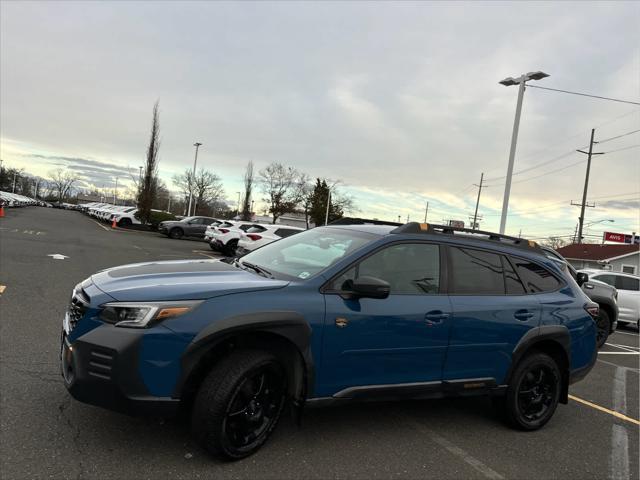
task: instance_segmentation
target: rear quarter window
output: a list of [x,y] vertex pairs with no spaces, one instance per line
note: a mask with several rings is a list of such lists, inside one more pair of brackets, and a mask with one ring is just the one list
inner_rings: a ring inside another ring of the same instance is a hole
[[510,257],[510,259],[515,268],[517,273],[524,285],[527,292],[532,293],[549,292],[557,290],[561,286],[561,282],[547,269],[533,262],[527,260]]
[[616,285],[615,285],[617,289],[621,290],[640,291],[640,280],[634,278],[622,276],[616,276]]

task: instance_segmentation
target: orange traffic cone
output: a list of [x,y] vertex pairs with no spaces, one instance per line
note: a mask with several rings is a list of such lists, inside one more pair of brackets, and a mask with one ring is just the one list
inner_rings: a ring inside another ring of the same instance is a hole
[[5,216],[4,207],[3,205],[0,205],[0,218],[4,217]]
[[113,218],[111,227],[114,228],[118,227],[117,226],[115,215]]

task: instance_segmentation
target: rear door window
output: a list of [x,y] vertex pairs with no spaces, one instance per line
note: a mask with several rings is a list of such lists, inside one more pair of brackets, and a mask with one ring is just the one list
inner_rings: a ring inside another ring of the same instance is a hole
[[522,295],[526,293],[526,291],[523,285],[511,264],[506,257],[502,257],[502,259],[504,270],[504,276],[506,293],[510,295]]
[[449,248],[451,265],[450,280],[450,293],[454,295],[505,295],[505,288],[504,270],[500,255],[478,250],[458,248]]
[[620,290],[639,291],[640,287],[640,280],[634,278],[622,276],[616,276],[616,283],[615,287]]
[[549,292],[557,290],[560,287],[561,283],[553,274],[543,267],[530,261],[511,257],[511,261],[515,268],[526,289],[530,293]]

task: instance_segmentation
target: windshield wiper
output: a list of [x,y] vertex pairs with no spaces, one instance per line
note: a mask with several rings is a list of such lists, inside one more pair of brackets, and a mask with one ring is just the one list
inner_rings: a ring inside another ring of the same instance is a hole
[[272,273],[260,266],[244,261],[240,262],[236,260],[237,263],[242,266],[247,267],[253,270],[257,273],[265,277],[270,278],[274,278]]

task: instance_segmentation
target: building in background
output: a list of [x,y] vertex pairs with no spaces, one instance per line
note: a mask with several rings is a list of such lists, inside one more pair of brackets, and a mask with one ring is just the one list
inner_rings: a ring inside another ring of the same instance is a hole
[[573,244],[556,249],[564,257],[577,269],[599,269],[633,274],[638,275],[640,272],[640,246],[631,244]]

